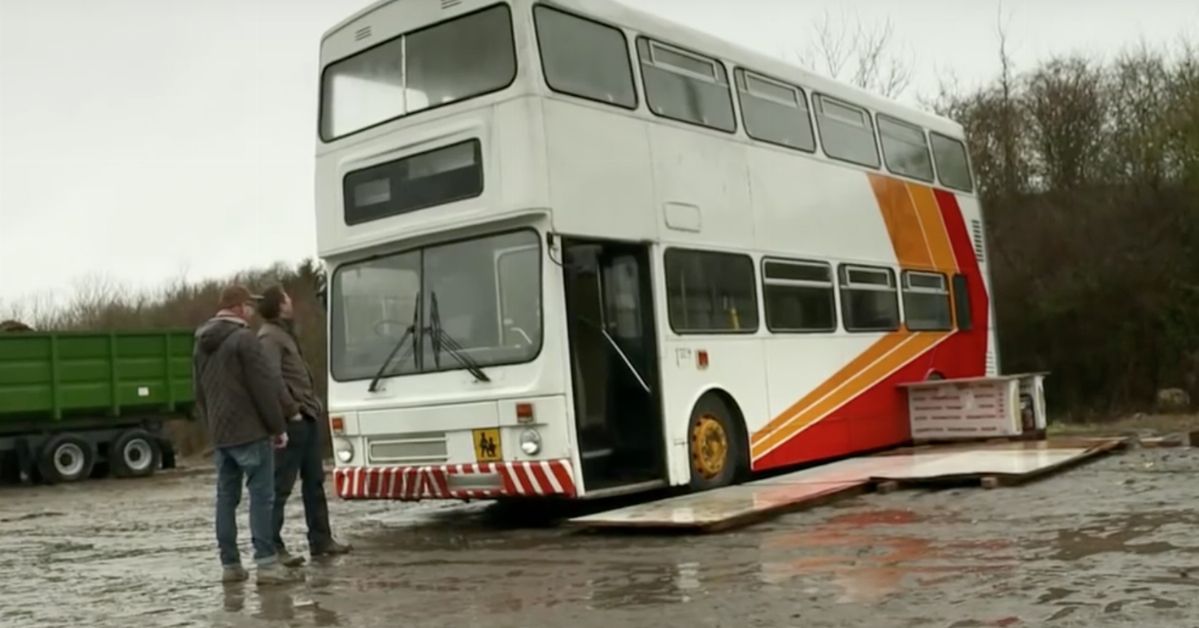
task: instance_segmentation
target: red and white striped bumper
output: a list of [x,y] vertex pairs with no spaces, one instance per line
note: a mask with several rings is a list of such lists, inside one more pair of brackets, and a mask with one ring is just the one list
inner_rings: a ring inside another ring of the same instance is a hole
[[[408,467],[343,467],[334,469],[334,483],[339,497],[348,500],[385,500],[418,501],[425,499],[489,499],[503,497],[576,497],[576,488],[570,463],[567,459],[554,461],[489,463]],[[476,483],[462,482],[469,487],[457,488],[454,477],[490,474],[498,476],[498,488],[472,488]]]

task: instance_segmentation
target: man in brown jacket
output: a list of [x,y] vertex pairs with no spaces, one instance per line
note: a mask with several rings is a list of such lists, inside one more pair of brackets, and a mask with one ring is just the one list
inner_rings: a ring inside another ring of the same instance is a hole
[[324,486],[324,473],[317,420],[323,420],[323,408],[315,390],[315,381],[295,338],[293,305],[289,295],[278,285],[265,291],[258,311],[264,322],[258,334],[271,366],[281,374],[283,384],[280,397],[283,415],[288,417],[287,426],[288,441],[286,447],[277,451],[275,458],[275,496],[273,522],[273,542],[282,562],[290,567],[303,564],[303,558],[288,553],[282,537],[286,505],[299,474],[306,521],[309,548],[312,556],[344,554],[351,548],[335,541],[332,535]]
[[243,478],[250,495],[250,525],[259,584],[287,583],[303,579],[301,575],[280,564],[272,539],[271,528],[274,494],[272,445],[281,447],[287,444],[286,425],[279,405],[280,385],[277,376],[247,322],[254,312],[254,297],[244,286],[229,286],[220,295],[218,314],[196,330],[193,360],[194,396],[199,415],[206,423],[215,452],[214,457],[218,473],[215,525],[224,582],[246,581],[248,574],[241,563],[237,540],[236,511],[241,499]]

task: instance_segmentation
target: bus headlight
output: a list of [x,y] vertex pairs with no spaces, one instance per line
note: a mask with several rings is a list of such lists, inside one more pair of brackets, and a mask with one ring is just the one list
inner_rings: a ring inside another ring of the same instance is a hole
[[349,463],[354,458],[354,448],[351,442],[345,439],[339,438],[335,438],[333,444],[334,454],[338,461],[342,463]]
[[530,429],[525,431],[521,434],[520,441],[521,450],[527,455],[532,457],[541,451],[541,438],[539,434],[536,430]]

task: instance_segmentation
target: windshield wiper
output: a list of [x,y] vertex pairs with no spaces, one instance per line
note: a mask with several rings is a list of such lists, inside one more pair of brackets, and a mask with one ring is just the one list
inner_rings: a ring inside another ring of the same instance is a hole
[[416,339],[416,332],[421,301],[421,296],[419,293],[416,298],[411,325],[406,329],[404,333],[391,350],[385,360],[372,380],[368,388],[369,393],[379,392],[379,385],[386,372],[399,350],[411,339],[412,343],[403,356],[405,359],[410,353],[415,357]]
[[435,366],[440,370],[440,355],[443,347],[464,366],[466,370],[480,382],[488,383],[492,381],[473,358],[467,354],[461,344],[442,328],[441,323],[437,296],[435,291],[430,291],[431,303],[429,332],[431,333]]

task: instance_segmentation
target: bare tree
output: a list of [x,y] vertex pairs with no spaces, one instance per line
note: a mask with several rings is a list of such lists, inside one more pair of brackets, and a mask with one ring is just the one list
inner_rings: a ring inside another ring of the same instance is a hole
[[999,192],[1006,195],[1018,193],[1021,189],[1022,169],[1017,166],[1019,159],[1019,150],[1016,139],[1017,135],[1017,115],[1014,91],[1013,65],[1008,48],[1008,23],[1004,21],[1002,1],[998,5],[996,23],[1001,71],[999,82],[1000,97],[999,102],[1000,126],[999,141],[1002,158],[1000,169],[1000,181]]
[[1102,68],[1078,56],[1047,61],[1029,76],[1024,96],[1030,124],[1027,130],[1036,146],[1041,186],[1045,189],[1071,190],[1091,182],[1103,179],[1107,174],[1101,166],[1103,151],[1107,145],[1108,95],[1105,90]]
[[866,25],[859,16],[842,13],[840,20],[835,20],[826,10],[821,20],[813,28],[811,44],[797,55],[799,63],[810,69],[834,78],[847,81],[857,86],[892,99],[903,94],[912,83],[911,56],[898,53],[893,22],[888,18],[880,24]]

